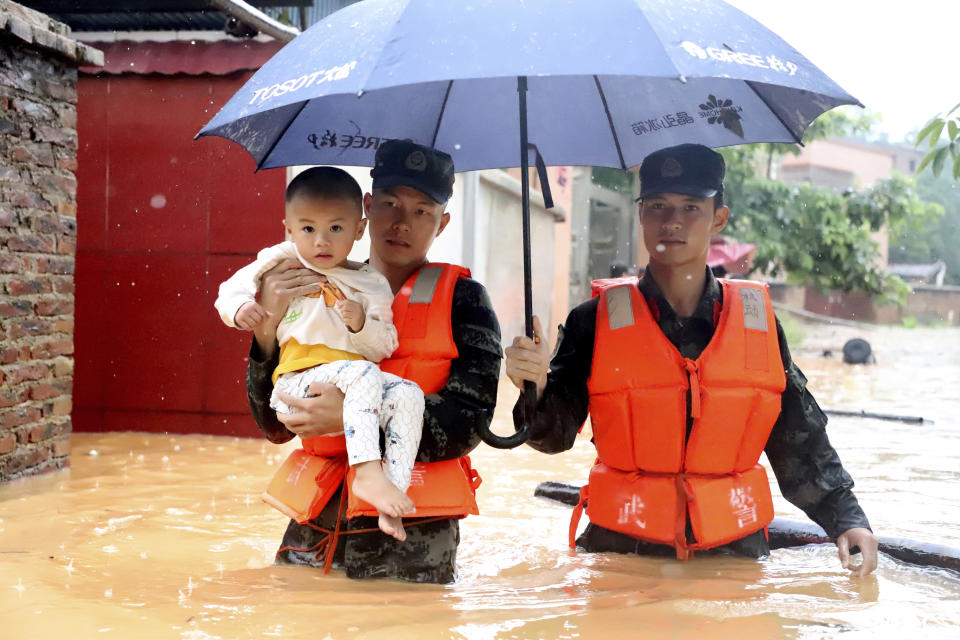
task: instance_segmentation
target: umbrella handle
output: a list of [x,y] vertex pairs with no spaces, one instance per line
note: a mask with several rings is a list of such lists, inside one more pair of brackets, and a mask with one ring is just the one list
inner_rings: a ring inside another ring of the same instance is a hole
[[[485,443],[494,448],[501,449],[513,449],[528,441],[529,436],[530,426],[525,418],[523,425],[513,434],[509,436],[500,436],[490,431],[489,424],[482,425],[480,429],[480,437]],[[531,397],[535,399],[537,394],[535,382],[525,381],[524,388],[524,401]],[[524,415],[532,415],[529,411],[530,407],[525,407]]]
[[[521,75],[518,79],[518,95],[521,161],[521,197],[523,232],[522,239],[523,243],[525,320],[526,336],[533,338],[532,309],[531,295],[532,285],[530,248],[529,181],[528,169],[529,165],[529,146],[528,141],[526,95],[527,91],[527,78]],[[528,441],[530,426],[525,418],[524,423],[516,433],[510,436],[499,436],[491,432],[488,425],[483,425],[480,430],[481,439],[490,446],[499,449],[512,449]],[[524,385],[524,416],[533,416],[536,408],[537,392],[535,383],[527,380]]]

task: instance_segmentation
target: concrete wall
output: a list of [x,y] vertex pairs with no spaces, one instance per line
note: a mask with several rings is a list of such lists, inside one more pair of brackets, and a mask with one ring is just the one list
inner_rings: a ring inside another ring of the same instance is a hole
[[781,178],[786,182],[788,176],[804,167],[818,167],[839,172],[852,172],[855,176],[854,183],[848,186],[862,188],[871,186],[880,179],[887,177],[894,168],[894,153],[885,149],[839,140],[817,140],[805,146],[800,154],[796,156],[788,155],[783,158]]
[[73,276],[76,247],[76,170],[77,166],[76,99],[77,65],[103,63],[99,52],[72,41],[67,27],[18,4],[0,0],[0,482],[69,465],[73,376],[74,286]]
[[[520,181],[501,170],[478,171],[476,207],[474,218],[473,251],[474,258],[472,267],[475,278],[485,284],[500,322],[503,342],[508,345],[516,336],[524,333],[523,255],[520,192]],[[545,209],[540,192],[532,191],[531,196],[531,227],[533,312],[541,318],[545,331],[563,321],[566,317],[555,318],[553,304],[555,261],[555,227],[558,221],[553,212]]]
[[903,308],[892,305],[880,305],[863,293],[846,294],[838,291],[822,293],[808,287],[771,283],[770,293],[773,301],[785,306],[841,319],[882,324],[901,324],[906,317],[913,317],[921,324],[941,324],[960,327],[960,287],[944,286],[914,285]]

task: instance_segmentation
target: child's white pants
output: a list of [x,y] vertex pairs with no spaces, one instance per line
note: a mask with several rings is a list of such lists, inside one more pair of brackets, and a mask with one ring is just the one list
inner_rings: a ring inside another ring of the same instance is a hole
[[[407,491],[421,436],[424,407],[424,395],[416,384],[392,374],[382,372],[376,364],[363,360],[341,360],[299,371],[282,374],[278,379],[271,397],[270,406],[280,413],[291,413],[296,411],[280,400],[277,394],[283,392],[295,397],[304,398],[311,383],[320,382],[334,384],[344,393],[343,419],[348,461],[351,466],[364,462],[384,459],[386,476],[402,491]],[[385,451],[381,454],[379,444],[381,427],[385,435]]]

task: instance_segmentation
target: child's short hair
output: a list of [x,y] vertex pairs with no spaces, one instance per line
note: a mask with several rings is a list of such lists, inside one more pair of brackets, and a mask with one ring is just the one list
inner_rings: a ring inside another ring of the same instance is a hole
[[356,180],[344,170],[336,167],[326,166],[310,168],[298,174],[288,185],[285,194],[285,202],[289,203],[297,196],[305,196],[315,198],[342,199],[348,200],[362,210],[362,191]]

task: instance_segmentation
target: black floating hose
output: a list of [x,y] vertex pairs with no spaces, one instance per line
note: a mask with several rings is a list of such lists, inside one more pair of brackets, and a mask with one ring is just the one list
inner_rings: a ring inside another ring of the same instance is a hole
[[[880,551],[898,560],[914,565],[935,567],[960,571],[960,549],[943,545],[928,543],[902,538],[878,536]],[[822,528],[815,524],[795,521],[776,517],[768,527],[770,549],[802,546],[810,544],[833,544],[835,540],[829,537]],[[533,494],[571,506],[577,505],[579,501],[580,487],[570,484],[548,481],[539,484]]]

